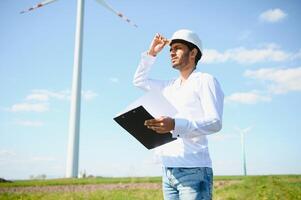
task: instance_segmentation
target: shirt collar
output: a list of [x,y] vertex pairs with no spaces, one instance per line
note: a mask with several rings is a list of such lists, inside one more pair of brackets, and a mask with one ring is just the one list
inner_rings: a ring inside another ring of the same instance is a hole
[[[198,72],[195,70],[189,75],[189,76],[186,81],[187,82],[188,82],[194,79],[196,76]],[[179,76],[175,81],[175,85],[177,88],[181,87],[181,79]]]

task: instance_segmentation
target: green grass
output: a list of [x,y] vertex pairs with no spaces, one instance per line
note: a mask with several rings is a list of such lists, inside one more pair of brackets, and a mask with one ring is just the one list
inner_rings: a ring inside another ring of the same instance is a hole
[[217,188],[214,192],[214,199],[219,200],[219,199],[226,200],[241,200],[239,199],[248,200],[301,200],[301,176],[294,175],[288,176],[282,175],[284,176],[249,176],[242,178],[240,183],[231,185],[221,188]]
[[120,178],[116,178],[100,177],[98,178],[91,178],[77,179],[67,178],[59,179],[39,180],[22,180],[16,181],[9,183],[0,183],[0,187],[14,187],[35,186],[45,186],[64,185],[71,185],[69,184],[75,185],[96,184],[105,184],[126,183],[160,183],[161,181],[161,177],[138,177]]
[[[226,184],[219,186],[214,189],[214,200],[301,200],[301,175],[284,175],[282,176],[249,176],[245,177],[241,176],[220,176],[214,177],[214,182],[222,182]],[[133,200],[162,200],[162,190],[146,189],[115,189],[113,190],[103,190],[84,192],[42,192],[20,193],[0,193],[0,200],[5,199],[29,199],[33,200],[44,199],[48,200],[67,199],[92,199]],[[0,192],[2,187],[40,186],[64,185],[91,184],[102,184],[125,183],[161,183],[161,177],[147,177],[145,178],[102,178],[80,179],[57,179],[41,181],[17,181],[13,183],[0,183]]]

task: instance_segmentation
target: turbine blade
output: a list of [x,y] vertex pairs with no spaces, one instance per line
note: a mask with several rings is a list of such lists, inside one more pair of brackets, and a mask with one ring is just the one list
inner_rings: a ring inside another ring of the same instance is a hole
[[248,127],[242,130],[244,133],[250,132],[251,131],[253,127],[251,126],[249,127]]
[[234,127],[235,130],[241,134],[244,134],[250,132],[252,130],[253,126],[249,126],[249,127],[243,129],[238,127]]
[[40,8],[46,5],[54,2],[58,0],[44,0],[46,1],[41,1],[43,2],[38,3],[35,5],[26,10],[21,11],[20,14],[26,13],[27,12],[32,11],[36,9]]
[[120,12],[119,12],[115,10],[103,0],[95,0],[110,11],[117,15],[117,16],[121,18],[133,26],[137,28],[138,26],[125,16]]

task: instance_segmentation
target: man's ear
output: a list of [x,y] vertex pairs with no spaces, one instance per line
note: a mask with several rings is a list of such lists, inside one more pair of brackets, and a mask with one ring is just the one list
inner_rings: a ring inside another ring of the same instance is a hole
[[196,56],[198,52],[199,51],[195,48],[193,49],[192,49],[190,53],[191,53],[191,56],[196,57]]

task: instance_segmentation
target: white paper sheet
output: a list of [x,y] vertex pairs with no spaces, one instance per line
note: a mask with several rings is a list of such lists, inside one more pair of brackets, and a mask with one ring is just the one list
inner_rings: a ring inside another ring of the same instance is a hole
[[156,118],[161,116],[165,116],[174,117],[177,112],[176,108],[172,105],[170,103],[164,96],[161,92],[156,90],[153,90],[148,92],[130,104],[121,114],[133,109],[142,105],[152,116]]

